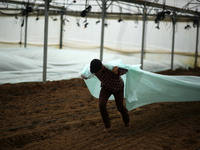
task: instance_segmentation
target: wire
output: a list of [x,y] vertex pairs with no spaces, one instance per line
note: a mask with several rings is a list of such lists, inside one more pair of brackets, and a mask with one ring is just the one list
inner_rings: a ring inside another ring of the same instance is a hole
[[[21,24],[20,33],[20,40],[19,44],[21,45],[22,43],[22,38],[23,34],[22,36],[23,29],[22,31],[23,26]],[[24,16],[21,21],[23,22],[24,20]]]
[[189,8],[191,9],[198,8],[200,5],[200,4],[197,5]]

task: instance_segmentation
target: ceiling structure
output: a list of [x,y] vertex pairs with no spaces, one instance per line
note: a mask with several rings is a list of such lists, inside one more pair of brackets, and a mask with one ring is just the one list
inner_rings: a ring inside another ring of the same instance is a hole
[[[146,8],[147,20],[155,20],[159,13],[163,13],[165,21],[171,21],[171,18],[175,12],[176,14],[176,20],[182,22],[187,22],[192,21],[195,19],[199,20],[200,16],[200,0],[106,0],[106,18],[109,19],[137,20],[142,20],[143,14],[143,9]],[[102,0],[49,0],[49,15],[61,15],[61,14],[78,17],[81,17],[81,13],[85,12],[83,17],[101,18],[102,8]],[[45,14],[45,0],[0,0],[0,15],[3,16],[7,15],[8,16],[21,16],[26,15],[33,16],[40,16]],[[89,11],[88,6],[91,6]],[[165,12],[171,13],[169,14]]]

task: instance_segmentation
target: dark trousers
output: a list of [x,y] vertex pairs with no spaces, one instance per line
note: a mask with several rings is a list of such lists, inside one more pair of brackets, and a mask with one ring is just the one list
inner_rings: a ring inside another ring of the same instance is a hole
[[117,108],[117,109],[121,114],[125,125],[129,123],[129,117],[127,109],[124,107],[123,102],[124,90],[121,90],[116,92],[112,92],[108,90],[103,87],[102,87],[100,92],[99,101],[99,105],[100,111],[104,124],[106,128],[110,128],[111,127],[109,115],[106,107],[108,99],[113,93],[115,100],[115,101]]

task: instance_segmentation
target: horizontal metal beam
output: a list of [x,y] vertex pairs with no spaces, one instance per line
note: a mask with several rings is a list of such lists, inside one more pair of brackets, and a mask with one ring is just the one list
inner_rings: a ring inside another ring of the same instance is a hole
[[[118,20],[120,18],[124,20],[142,20],[142,18],[143,14],[139,14],[123,13],[106,13],[106,18],[109,19],[113,19]],[[62,14],[70,16],[79,17],[80,17],[81,11],[67,11],[65,10],[61,11],[53,10],[49,10],[49,15],[60,15]],[[192,21],[196,18],[194,16],[178,15],[177,16],[177,22],[194,22]],[[14,12],[16,13],[10,13],[9,10],[12,11],[19,11],[22,9],[12,9],[14,8],[8,9],[4,8],[0,8],[0,10],[4,10],[4,13],[7,11],[9,16],[20,16],[20,13]],[[87,15],[88,18],[101,18],[101,12],[89,12]],[[33,10],[36,12],[34,13],[30,13],[29,16],[44,16],[44,10],[42,9],[38,10]],[[156,17],[156,15],[154,14],[150,14],[148,15],[147,16],[147,21],[154,21]],[[164,22],[171,22],[171,16],[166,16],[165,20],[162,21]],[[3,14],[2,15],[0,11],[0,16],[5,16],[5,14]]]
[[[143,0],[121,0],[120,1],[134,4],[144,5],[158,8],[163,8],[163,4],[155,3]],[[181,8],[176,7],[167,5],[165,5],[165,9],[170,10],[177,11],[175,12],[185,13],[189,14],[196,15],[200,16],[200,12],[199,11],[195,11]],[[115,1],[119,1],[119,0],[112,0]]]

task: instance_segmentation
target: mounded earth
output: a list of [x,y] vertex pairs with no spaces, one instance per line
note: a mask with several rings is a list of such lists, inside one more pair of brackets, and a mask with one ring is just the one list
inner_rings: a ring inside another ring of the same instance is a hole
[[[200,101],[196,102],[172,103],[157,103],[144,106],[133,110],[129,112],[131,122],[129,127],[124,127],[121,116],[117,110],[114,101],[109,101],[107,105],[111,120],[112,128],[108,133],[103,132],[104,126],[100,114],[98,106],[98,99],[91,96],[83,80],[81,79],[70,79],[72,80],[52,81],[45,84],[37,82],[12,84],[6,84],[0,85],[0,150],[7,150],[19,149],[24,150],[80,150],[90,149],[127,150],[200,150]],[[167,71],[159,72],[160,74],[175,75],[191,75],[200,76],[200,69],[198,69]]]

